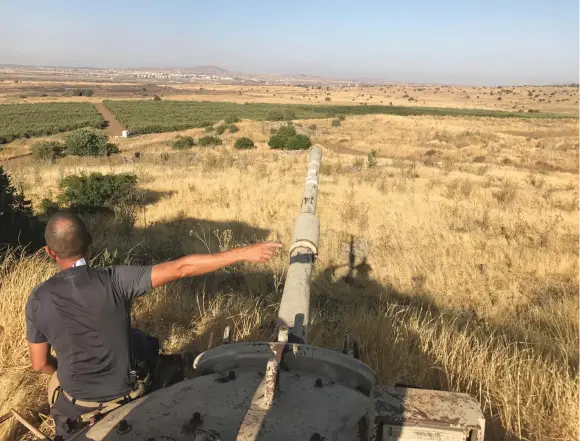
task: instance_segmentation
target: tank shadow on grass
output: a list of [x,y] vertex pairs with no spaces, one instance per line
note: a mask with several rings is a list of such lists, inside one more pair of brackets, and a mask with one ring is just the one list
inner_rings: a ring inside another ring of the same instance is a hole
[[[452,317],[451,322],[458,326],[472,318],[469,312],[441,310],[430,295],[421,291],[421,280],[417,281],[417,291],[409,294],[399,292],[392,287],[383,285],[372,277],[373,267],[366,256],[357,259],[351,249],[346,264],[332,265],[321,271],[312,283],[311,314],[313,321],[310,343],[338,349],[345,333],[350,331],[337,326],[322,326],[321,320],[335,317],[346,308],[361,309],[378,314],[385,305],[400,305],[416,312],[428,310],[435,315],[445,314]],[[119,237],[119,224],[101,226],[96,242],[100,245],[116,246],[122,253],[118,256],[129,254],[129,260],[143,264],[157,262],[178,257],[184,254],[217,251],[239,244],[265,240],[270,231],[239,222],[211,221],[184,217],[168,221],[149,224],[143,228],[136,228],[112,243],[111,238]],[[197,303],[206,304],[218,294],[244,295],[255,300],[257,309],[280,299],[282,282],[270,271],[248,271],[243,267],[235,266],[209,275],[175,282],[179,286],[171,289],[179,295],[165,295],[157,311],[139,312],[133,315],[137,325],[163,342],[170,339],[177,323],[190,327],[199,311]],[[401,365],[399,360],[394,359],[389,362],[398,372],[392,371],[382,375],[385,384],[398,384],[448,390],[450,382],[441,363],[422,351],[420,337],[409,330],[400,338],[394,339],[387,335],[377,335],[390,354],[407,354],[413,365]],[[177,350],[198,353],[207,349],[212,333],[216,343],[220,340],[224,325],[233,323],[229,315],[223,314],[206,323],[204,332],[184,341]],[[243,340],[250,341],[273,341],[277,311],[272,310],[264,314],[264,321],[256,325]],[[507,439],[508,434],[497,420],[489,419],[486,439]],[[373,367],[365,350],[365,345],[361,343],[361,359]],[[191,296],[197,296],[193,302]]]

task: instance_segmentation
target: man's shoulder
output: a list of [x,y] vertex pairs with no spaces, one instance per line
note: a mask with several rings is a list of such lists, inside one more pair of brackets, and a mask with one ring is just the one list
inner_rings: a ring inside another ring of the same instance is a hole
[[39,296],[41,296],[44,292],[48,291],[50,287],[54,282],[55,277],[59,274],[58,273],[41,283],[35,286],[30,293],[28,297],[28,302],[38,300]]

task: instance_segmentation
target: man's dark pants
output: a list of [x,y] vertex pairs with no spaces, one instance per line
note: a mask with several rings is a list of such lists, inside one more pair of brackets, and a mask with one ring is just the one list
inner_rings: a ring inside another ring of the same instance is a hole
[[[99,408],[97,407],[86,407],[80,406],[68,399],[64,394],[60,393],[52,407],[50,413],[54,420],[57,437],[54,441],[61,440],[65,440],[73,436],[82,426],[77,423],[81,416]],[[155,358],[159,353],[159,342],[156,338],[148,336],[141,331],[136,329],[131,329],[133,351],[136,357],[136,364],[143,366],[146,365],[149,372],[152,372],[153,365],[155,362]]]

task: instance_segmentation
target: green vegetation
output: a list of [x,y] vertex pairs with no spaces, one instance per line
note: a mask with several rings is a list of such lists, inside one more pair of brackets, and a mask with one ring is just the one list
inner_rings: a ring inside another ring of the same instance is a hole
[[180,150],[192,148],[194,145],[195,147],[195,141],[193,137],[189,136],[183,136],[179,135],[172,141],[171,146],[175,149]]
[[214,136],[204,136],[206,137],[202,137],[198,140],[198,144],[201,146],[210,146],[221,145],[223,141],[219,138]]
[[64,178],[60,181],[59,186],[62,191],[58,198],[58,202],[77,211],[97,211],[105,209],[111,209],[123,205],[133,205],[137,200],[137,179],[136,175],[127,173],[119,174],[83,173],[79,175],[71,175]]
[[284,116],[281,110],[273,110],[269,111],[265,119],[269,121],[280,121],[284,120]]
[[33,158],[41,160],[53,161],[64,155],[65,150],[66,146],[63,142],[57,141],[38,141],[31,146],[31,151]]
[[309,137],[301,134],[297,134],[295,127],[289,124],[288,125],[282,126],[270,137],[268,144],[272,149],[297,150],[304,150],[310,148],[312,144]]
[[94,93],[92,89],[87,89],[89,88],[85,89],[75,89],[72,91],[72,95],[75,96],[84,96],[89,97],[93,96]]
[[138,134],[183,130],[215,124],[234,115],[238,118],[266,121],[282,121],[286,117],[298,119],[339,118],[345,115],[389,114],[398,115],[470,116],[483,117],[530,118],[561,118],[561,115],[537,113],[512,112],[478,109],[468,109],[373,105],[365,106],[317,105],[304,105],[257,103],[242,104],[221,102],[161,101],[105,101],[105,104],[129,130]]
[[43,229],[42,225],[35,216],[30,201],[25,199],[24,195],[15,188],[12,183],[9,174],[4,171],[2,166],[0,166],[0,249],[7,247],[7,246],[30,245],[34,248],[42,244]]
[[229,114],[231,115],[227,115],[224,120],[226,124],[233,124],[239,122],[240,120],[237,115],[233,114]]
[[234,145],[236,149],[241,149],[239,150],[255,148],[255,146],[254,142],[249,138],[246,137],[242,137],[237,139]]
[[239,131],[239,129],[235,124],[231,124],[229,127],[229,131],[230,133],[234,133]]
[[331,124],[332,126],[333,127],[337,127],[341,126],[341,120],[337,118],[337,119],[332,120]]
[[66,149],[64,153],[67,155],[78,156],[108,156],[113,153],[118,153],[119,151],[118,147],[114,144],[108,142],[108,136],[102,133],[84,129],[71,132],[66,138]]
[[225,124],[221,124],[216,128],[216,132],[218,135],[222,135],[226,130],[229,127]]
[[367,158],[368,162],[368,166],[369,168],[376,167],[378,162],[377,158],[377,154],[376,150],[371,150],[368,154]]
[[38,103],[36,104],[6,104],[0,105],[0,144],[7,143],[19,138],[28,138],[36,136],[44,136],[86,127],[99,128],[103,126],[104,122],[102,117],[91,103]]

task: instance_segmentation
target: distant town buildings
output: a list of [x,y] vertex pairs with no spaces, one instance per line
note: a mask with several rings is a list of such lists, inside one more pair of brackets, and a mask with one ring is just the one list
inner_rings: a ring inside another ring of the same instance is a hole
[[206,82],[228,84],[278,85],[299,86],[305,87],[328,86],[340,87],[347,86],[358,86],[363,83],[356,81],[333,80],[321,77],[302,75],[269,75],[234,73],[216,67],[210,66],[190,69],[162,68],[146,69],[66,67],[46,66],[28,66],[0,65],[0,75],[7,77],[11,75],[20,75],[52,77],[59,77],[100,81],[143,81],[141,80],[180,82]]

